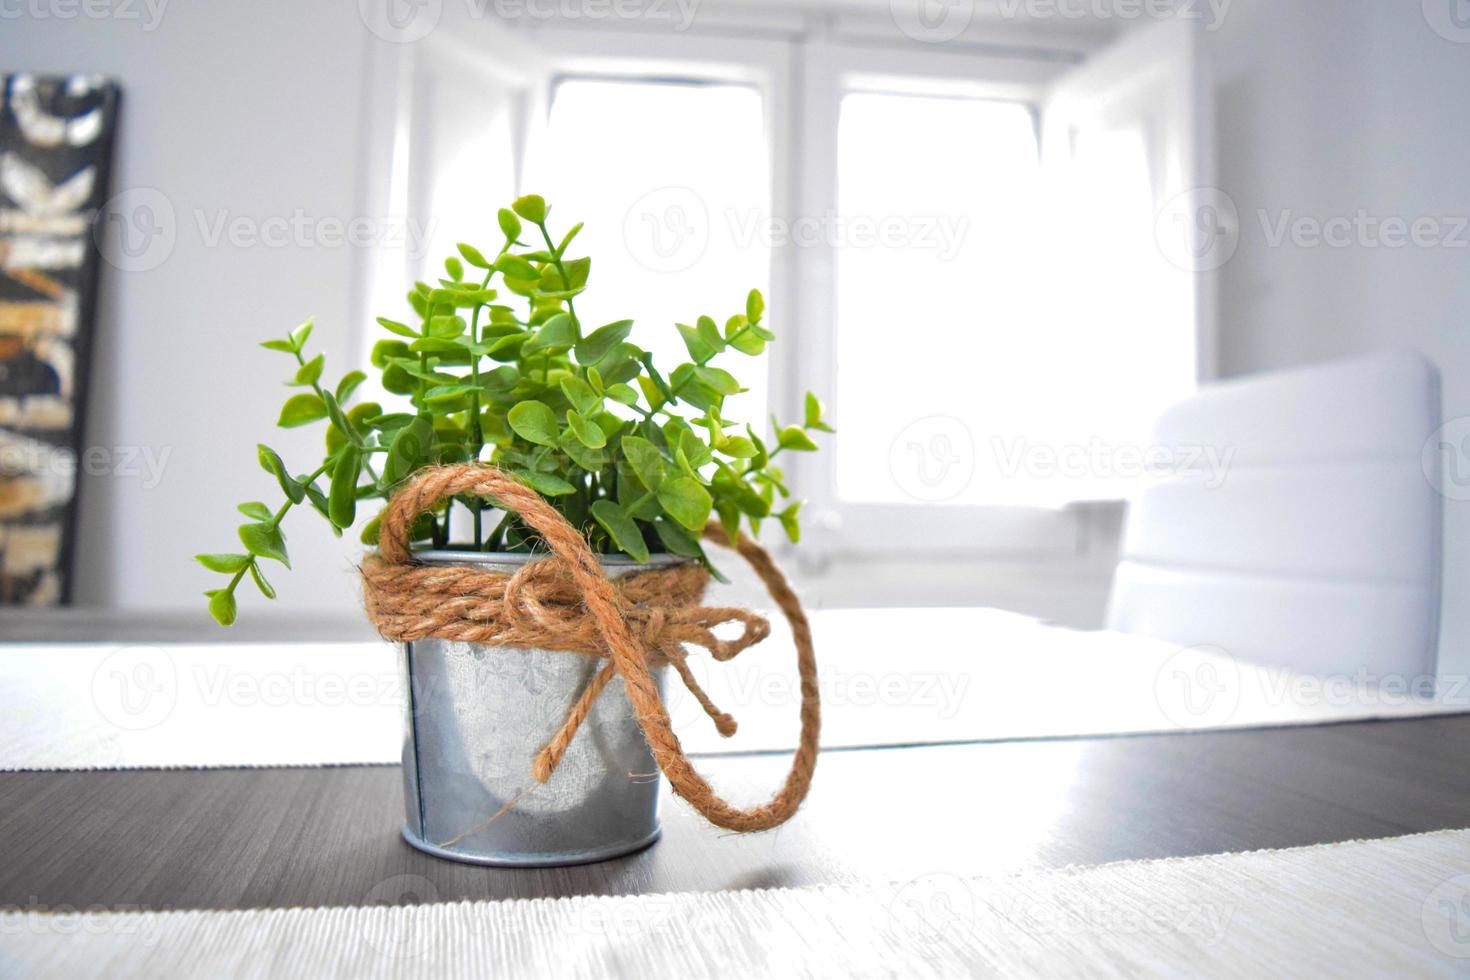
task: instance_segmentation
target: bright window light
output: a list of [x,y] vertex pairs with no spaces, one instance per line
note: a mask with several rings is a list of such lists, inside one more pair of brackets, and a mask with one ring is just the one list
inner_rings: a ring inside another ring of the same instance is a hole
[[[614,320],[632,318],[637,322],[629,340],[653,352],[666,371],[689,357],[674,326],[708,314],[722,326],[729,315],[743,311],[749,288],[767,290],[769,277],[771,185],[762,98],[756,89],[739,85],[569,78],[556,85],[545,142],[532,165],[527,189],[543,193],[554,206],[554,227],[564,230],[574,219],[586,222],[573,250],[595,256],[589,291],[577,301],[579,315],[589,329]],[[730,368],[751,390],[726,401],[731,418],[759,420],[766,416],[768,374],[748,361]],[[775,309],[774,329],[791,329]],[[740,360],[744,355],[732,352],[721,357]]]
[[844,97],[839,122],[837,191],[840,228],[837,251],[837,418],[836,483],[840,500],[857,503],[1057,506],[1070,500],[1122,496],[1138,482],[1120,478],[1134,457],[1117,457],[1116,447],[1143,448],[1152,417],[1168,402],[1189,392],[1194,376],[1194,324],[1181,300],[1187,282],[1165,264],[1154,243],[1149,169],[1139,136],[1120,132],[1080,148],[1065,187],[1043,175],[1031,107],[998,101],[857,92]]

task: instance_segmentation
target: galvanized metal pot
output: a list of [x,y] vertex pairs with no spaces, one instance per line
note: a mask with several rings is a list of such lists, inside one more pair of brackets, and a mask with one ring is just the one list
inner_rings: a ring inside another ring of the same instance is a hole
[[[604,860],[642,849],[658,839],[660,776],[619,677],[608,683],[548,782],[538,785],[531,774],[533,759],[564,721],[566,712],[603,663],[599,658],[561,651],[496,647],[430,638],[404,644],[401,657],[407,686],[407,729],[403,758],[406,821],[402,833],[410,845],[441,858],[497,866],[556,866]],[[468,564],[510,574],[538,556],[429,551],[414,556],[429,564]],[[649,565],[609,555],[602,562],[611,578],[678,562],[674,556],[657,556]],[[667,667],[653,671],[662,695]]]

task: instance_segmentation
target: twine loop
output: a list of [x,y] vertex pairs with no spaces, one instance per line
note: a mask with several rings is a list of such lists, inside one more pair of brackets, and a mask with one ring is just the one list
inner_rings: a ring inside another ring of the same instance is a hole
[[[671,787],[712,823],[736,831],[766,830],[788,820],[806,795],[816,762],[820,712],[814,651],[809,624],[796,595],[765,549],[743,534],[732,543],[714,521],[704,529],[707,540],[733,548],[750,563],[793,628],[801,694],[801,736],[786,781],[768,803],[741,810],[718,796],[684,753],[649,668],[669,664],[725,737],[736,732],[736,720],[713,704],[688,667],[686,644],[703,648],[717,661],[727,661],[769,636],[769,621],[742,607],[701,607],[709,572],[691,561],[610,579],[580,533],[536,491],[496,468],[470,463],[421,469],[396,493],[381,516],[379,552],[366,558],[362,569],[367,613],[384,639],[403,642],[432,637],[501,646],[559,650],[603,658],[605,663],[569,708],[564,722],[533,762],[533,774],[540,783],[549,779],[596,699],[616,672],[621,675],[638,723]],[[545,540],[552,553],[509,574],[468,566],[433,566],[416,563],[409,549],[410,527],[417,516],[445,499],[461,495],[479,496],[516,513]],[[727,624],[740,624],[739,635],[722,639],[714,630]]]

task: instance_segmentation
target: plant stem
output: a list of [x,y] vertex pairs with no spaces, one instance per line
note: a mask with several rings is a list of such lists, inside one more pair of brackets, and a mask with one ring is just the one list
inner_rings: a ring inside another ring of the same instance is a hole
[[[471,423],[472,457],[477,462],[484,443],[480,414],[479,386],[480,382],[479,367],[480,355],[476,353],[471,355],[471,365],[472,383],[475,389],[471,394]],[[481,516],[483,504],[477,497],[471,507],[473,522],[473,533],[475,549],[480,549],[482,538]],[[479,345],[479,319],[483,304],[477,304],[472,314],[471,327],[472,344]],[[487,271],[481,285],[481,290],[486,289],[493,274],[493,269]]]

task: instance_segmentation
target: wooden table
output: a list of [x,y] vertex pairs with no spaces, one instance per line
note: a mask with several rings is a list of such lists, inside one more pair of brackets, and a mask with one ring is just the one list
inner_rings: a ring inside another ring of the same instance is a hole
[[[676,799],[665,802],[663,840],[642,853],[592,866],[529,870],[489,869],[435,860],[399,840],[400,772],[392,766],[271,769],[0,772],[0,906],[88,906],[219,909],[754,888],[881,879],[900,881],[938,871],[966,875],[1317,843],[1470,826],[1470,717],[1461,716],[1264,730],[865,749],[824,753],[810,799],[797,818],[775,832],[741,837],[711,829]],[[760,755],[701,758],[700,765],[738,800],[762,799],[785,773],[786,756]]]

